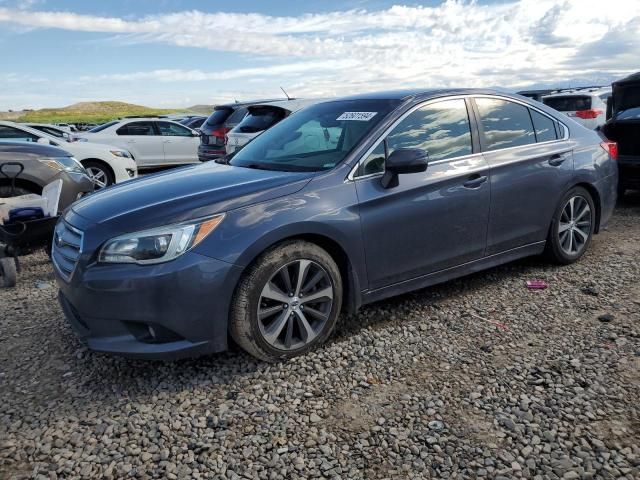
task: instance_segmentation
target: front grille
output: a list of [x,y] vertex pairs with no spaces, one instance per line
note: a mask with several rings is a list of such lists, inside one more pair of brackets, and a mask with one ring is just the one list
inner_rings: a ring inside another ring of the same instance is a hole
[[80,257],[82,251],[83,233],[62,220],[56,225],[52,248],[52,259],[60,274],[66,281],[70,280]]

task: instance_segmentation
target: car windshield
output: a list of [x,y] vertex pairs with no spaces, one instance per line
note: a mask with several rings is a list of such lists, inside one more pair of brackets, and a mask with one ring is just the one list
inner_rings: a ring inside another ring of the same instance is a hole
[[229,164],[242,167],[286,171],[318,171],[330,169],[339,164],[386,115],[399,105],[400,100],[369,100],[346,100],[316,104],[300,111],[283,120],[257,137],[233,156]]

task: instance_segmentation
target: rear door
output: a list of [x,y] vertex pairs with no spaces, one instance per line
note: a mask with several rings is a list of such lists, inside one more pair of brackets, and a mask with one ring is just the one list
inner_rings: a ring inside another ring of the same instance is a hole
[[180,164],[195,163],[199,162],[197,155],[198,146],[200,142],[200,137],[193,134],[190,129],[174,122],[159,121],[155,124],[162,138],[164,151],[165,164]]
[[147,167],[161,165],[165,164],[165,158],[162,138],[157,131],[153,121],[135,121],[124,124],[115,131],[119,138],[119,143],[132,153],[139,167]]
[[[474,140],[475,132],[469,120],[467,104],[463,98],[439,100],[427,103],[406,115],[361,161],[355,180],[363,231],[369,286],[373,290],[442,270],[481,258],[485,251],[490,199],[489,169]],[[385,158],[398,148],[419,148],[428,151],[429,163],[426,172],[399,176],[399,186],[386,189],[381,186],[380,178],[384,171]]]
[[550,116],[524,104],[498,97],[478,97],[475,101],[483,153],[491,169],[491,205],[487,247],[487,256],[546,240],[553,214],[562,196],[569,187],[573,174],[572,146],[564,139],[566,128]]

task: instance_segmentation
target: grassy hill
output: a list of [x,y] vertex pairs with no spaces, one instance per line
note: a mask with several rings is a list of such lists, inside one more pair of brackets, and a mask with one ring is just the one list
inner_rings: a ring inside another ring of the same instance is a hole
[[22,122],[53,123],[102,123],[116,118],[128,116],[152,116],[180,112],[185,110],[165,109],[157,109],[123,102],[111,101],[101,102],[83,102],[60,108],[50,108],[30,111],[16,112],[0,112],[0,119],[4,119]]

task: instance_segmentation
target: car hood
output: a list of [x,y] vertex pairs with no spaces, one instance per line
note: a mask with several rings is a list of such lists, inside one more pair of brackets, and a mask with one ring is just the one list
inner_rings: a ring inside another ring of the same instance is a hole
[[124,150],[123,148],[101,143],[91,142],[61,142],[61,147],[74,154],[74,156],[81,154],[96,154],[101,155],[110,154],[110,150]]
[[113,230],[125,232],[185,221],[239,208],[297,192],[305,186],[312,177],[313,173],[269,171],[209,163],[140,177],[96,192],[75,203],[72,208],[72,212],[93,223],[99,223]]

